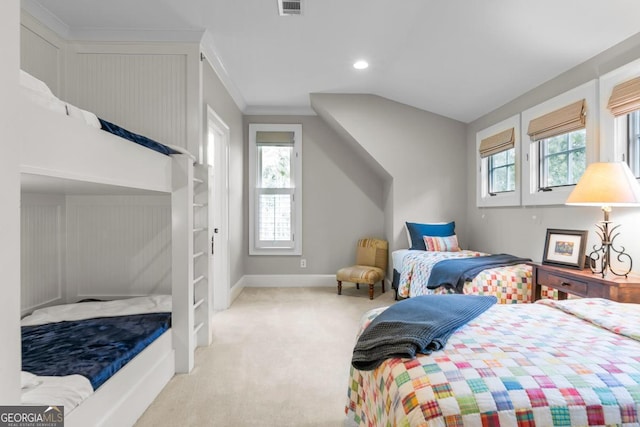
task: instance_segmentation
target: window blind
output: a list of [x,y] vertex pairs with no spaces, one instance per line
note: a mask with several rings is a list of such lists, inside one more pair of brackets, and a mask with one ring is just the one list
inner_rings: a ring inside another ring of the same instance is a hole
[[583,99],[581,100],[549,113],[531,120],[529,124],[528,133],[532,141],[536,141],[567,133],[573,131],[586,128],[586,101]]
[[280,131],[256,131],[256,145],[293,145],[295,141],[294,138],[294,132]]
[[626,81],[615,86],[609,99],[608,104],[608,108],[615,117],[627,114],[640,109],[640,77],[636,77],[636,78]]
[[479,149],[480,157],[483,158],[508,150],[515,147],[515,128],[511,128],[497,134],[487,137],[481,141]]

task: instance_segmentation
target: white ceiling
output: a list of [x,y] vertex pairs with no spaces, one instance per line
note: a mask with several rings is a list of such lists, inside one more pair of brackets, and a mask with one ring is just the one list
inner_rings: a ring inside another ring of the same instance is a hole
[[[310,113],[309,93],[371,93],[465,122],[470,122],[640,31],[640,1],[626,0],[303,0],[301,16],[279,17],[276,0],[23,0],[23,7],[67,38],[89,40],[199,40],[205,30],[206,52],[214,52],[224,82],[244,113]],[[361,72],[352,68],[352,62],[361,58],[370,61],[370,68]]]

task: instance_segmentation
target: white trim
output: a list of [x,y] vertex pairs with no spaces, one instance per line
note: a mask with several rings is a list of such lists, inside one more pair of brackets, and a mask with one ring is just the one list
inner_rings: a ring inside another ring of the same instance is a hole
[[264,115],[268,116],[279,115],[286,115],[309,116],[315,116],[318,114],[309,106],[297,106],[299,107],[291,106],[287,107],[281,106],[246,106],[243,112],[246,115]]
[[597,127],[598,129],[599,110],[597,100],[597,80],[593,80],[568,91],[522,112],[521,116],[522,166],[522,191],[521,198],[523,206],[532,205],[563,205],[566,199],[575,186],[570,186],[555,188],[551,191],[547,192],[538,191],[538,143],[531,140],[527,132],[528,127],[531,120],[582,99],[586,99],[586,161],[587,165],[598,160],[599,156],[599,149]]
[[625,124],[626,117],[617,119],[613,115],[609,110],[607,105],[613,89],[618,84],[636,77],[640,76],[640,58],[600,77],[599,82],[600,114],[600,142],[601,140],[600,155],[601,161],[609,162],[622,161],[626,161],[627,145],[626,126],[620,126]]
[[[520,115],[517,114],[476,133],[476,169],[478,173],[476,183],[476,206],[481,207],[519,206],[521,202],[521,182],[520,137]],[[479,149],[482,140],[488,137],[514,127],[515,149],[515,188],[513,192],[498,193],[492,196],[488,193],[488,158],[480,158]]]
[[[249,255],[272,255],[295,256],[302,254],[302,200],[303,196],[302,187],[303,183],[302,176],[302,124],[267,124],[259,123],[257,124],[249,124],[249,246]],[[292,159],[293,193],[292,214],[293,247],[259,248],[256,241],[257,213],[257,193],[256,184],[257,180],[256,135],[257,131],[289,131],[294,133],[294,140],[293,153],[295,157]]]
[[243,287],[276,287],[285,288],[308,287],[330,287],[337,286],[336,278],[335,274],[324,274],[302,275],[293,274],[289,275],[285,274],[274,274],[272,275],[247,275],[243,276],[242,283]]
[[[213,169],[209,168],[210,177],[209,212],[209,241],[215,242],[215,248],[209,273],[212,278],[213,287],[211,291],[214,310],[223,310],[228,308],[230,304],[229,294],[230,280],[230,264],[229,215],[228,211],[229,199],[229,151],[230,129],[208,104],[207,108],[207,125],[208,133],[214,133],[220,137],[214,143],[214,150],[213,161],[216,163],[212,165],[208,155],[211,142],[207,134],[206,155],[207,161]],[[218,233],[214,233],[214,229],[218,229]]]
[[51,12],[35,0],[21,0],[21,8],[43,25],[64,39],[69,40],[71,31],[70,27]]
[[201,49],[207,61],[211,66],[218,77],[238,108],[243,112],[248,108],[245,100],[237,86],[234,83],[217,53],[213,37],[209,31],[204,31],[200,41]]
[[230,293],[230,304],[231,306],[236,299],[237,299],[244,289],[245,287],[244,280],[244,276],[231,288]]
[[97,426],[118,426],[133,425],[174,375],[175,371],[174,352],[172,348],[172,330],[169,329],[115,374],[69,414],[65,419],[66,427]]

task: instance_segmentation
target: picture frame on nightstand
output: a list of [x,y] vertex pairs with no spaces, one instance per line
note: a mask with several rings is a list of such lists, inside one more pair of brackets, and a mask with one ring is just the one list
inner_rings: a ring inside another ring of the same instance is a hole
[[554,265],[583,270],[585,263],[585,255],[588,232],[587,230],[547,229],[543,256],[542,259],[542,264]]

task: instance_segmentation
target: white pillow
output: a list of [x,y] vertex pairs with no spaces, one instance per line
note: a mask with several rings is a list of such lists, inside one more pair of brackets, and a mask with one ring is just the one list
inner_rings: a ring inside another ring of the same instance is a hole
[[41,94],[48,97],[55,97],[51,91],[47,84],[28,73],[23,70],[20,70],[20,84],[25,87]]
[[21,371],[21,389],[25,389],[34,387],[40,384],[42,382],[40,381],[39,381],[37,376],[31,373],[25,371]]

